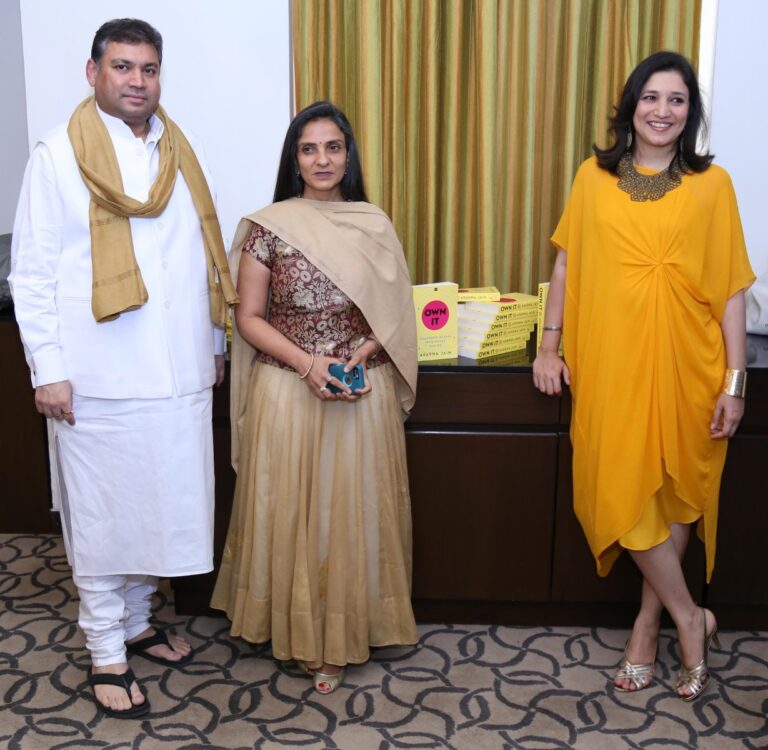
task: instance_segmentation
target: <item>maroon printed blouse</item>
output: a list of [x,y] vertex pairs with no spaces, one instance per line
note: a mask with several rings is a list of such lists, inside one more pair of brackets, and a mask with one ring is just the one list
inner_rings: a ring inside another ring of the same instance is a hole
[[[277,330],[308,353],[348,360],[365,337],[372,334],[371,329],[358,307],[321,271],[315,266],[297,249],[287,244],[263,226],[255,223],[242,249],[271,270],[271,277],[268,321]],[[281,361],[257,350],[256,360],[285,369],[293,369]],[[368,360],[367,367],[372,368],[391,361],[383,349],[374,359]]]

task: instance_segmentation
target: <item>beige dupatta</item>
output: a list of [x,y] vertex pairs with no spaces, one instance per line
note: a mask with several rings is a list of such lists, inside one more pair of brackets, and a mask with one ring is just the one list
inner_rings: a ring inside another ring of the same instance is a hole
[[[231,272],[236,281],[242,249],[254,223],[258,223],[301,252],[352,300],[361,311],[376,337],[386,350],[398,373],[397,388],[404,419],[414,404],[418,369],[415,318],[411,283],[402,248],[389,219],[380,208],[365,202],[335,202],[293,198],[272,204],[240,220],[229,256]],[[239,436],[246,407],[247,389],[254,358],[254,349],[241,338],[233,323],[230,411],[232,430],[232,463],[237,471]]]

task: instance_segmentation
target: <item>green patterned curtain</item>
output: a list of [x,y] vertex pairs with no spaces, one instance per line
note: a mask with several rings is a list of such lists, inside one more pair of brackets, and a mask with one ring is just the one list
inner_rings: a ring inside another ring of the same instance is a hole
[[548,239],[557,222],[577,166],[590,154],[593,141],[604,145],[608,117],[629,72],[644,57],[659,49],[675,49],[697,63],[701,0],[292,0],[293,52],[296,110],[318,99],[331,99],[348,114],[359,140],[369,197],[390,214],[403,243],[415,283],[452,279],[465,286],[496,285],[503,291],[532,291],[538,281],[548,279],[553,255]]

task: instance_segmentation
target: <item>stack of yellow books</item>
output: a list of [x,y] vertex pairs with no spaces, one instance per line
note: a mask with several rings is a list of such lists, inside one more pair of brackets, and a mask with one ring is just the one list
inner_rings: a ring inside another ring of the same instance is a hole
[[474,359],[481,359],[525,348],[535,327],[538,309],[538,296],[512,292],[501,295],[499,302],[468,302],[459,306],[458,320],[459,355]]

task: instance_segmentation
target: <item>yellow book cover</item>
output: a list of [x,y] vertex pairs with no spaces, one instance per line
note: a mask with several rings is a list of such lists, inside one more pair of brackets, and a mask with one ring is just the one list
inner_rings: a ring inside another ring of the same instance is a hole
[[522,310],[514,310],[496,314],[479,311],[462,311],[460,305],[459,316],[459,323],[467,322],[476,325],[492,326],[497,328],[504,327],[529,326],[533,328],[537,321],[537,310],[533,308]]
[[526,342],[519,344],[513,344],[501,345],[494,347],[481,349],[476,347],[463,345],[459,346],[459,355],[472,359],[485,359],[486,357],[495,356],[518,350],[526,351]]
[[531,333],[534,329],[535,325],[535,321],[531,320],[521,321],[518,319],[513,319],[505,320],[503,319],[492,322],[489,327],[489,331],[500,330],[505,330],[525,332]]
[[458,288],[458,299],[459,303],[463,303],[473,301],[499,301],[501,296],[499,290],[494,286],[487,286],[489,287]]
[[501,348],[509,349],[527,345],[531,335],[522,335],[518,336],[511,336],[503,338],[478,339],[466,336],[459,336],[459,347],[481,351],[495,350]]
[[500,342],[512,340],[527,340],[531,334],[531,330],[511,330],[481,331],[477,329],[471,329],[460,324],[458,335],[461,342],[463,339],[486,342]]
[[544,320],[544,316],[546,308],[546,304],[549,288],[549,282],[542,282],[538,284],[537,324],[537,332],[536,351],[538,352],[542,340]]
[[493,332],[484,335],[463,330],[459,332],[458,340],[459,345],[489,347],[511,343],[527,342],[531,337],[531,332],[515,333]]
[[430,284],[414,285],[413,296],[416,317],[418,360],[422,361],[457,358],[458,354],[458,284],[451,282],[440,282]]
[[499,302],[469,302],[465,303],[466,312],[477,312],[492,313],[496,315],[525,310],[536,310],[538,301],[536,296],[522,293],[508,293],[501,295]]
[[[546,310],[546,306],[550,283],[548,282],[541,282],[538,286],[538,302],[537,325],[537,331],[536,350],[537,354],[540,346],[543,334],[544,318]],[[562,357],[562,336],[561,338],[558,353]]]
[[498,322],[484,323],[460,317],[458,327],[460,337],[463,334],[477,337],[486,335],[490,333],[497,333],[514,335],[519,334],[524,334],[529,335],[534,329],[534,323],[504,322]]
[[502,293],[500,301],[503,303],[512,302],[517,303],[518,307],[535,306],[537,305],[537,295],[533,294],[528,294],[520,292],[508,292]]
[[537,301],[536,294],[525,294],[522,292],[505,292],[499,298],[499,302],[467,302],[467,307],[476,310],[491,310],[497,312],[503,312],[506,310],[519,310],[526,307],[536,307]]
[[486,365],[497,365],[510,366],[518,364],[528,364],[530,361],[528,353],[526,348],[521,348],[510,351],[492,355],[481,355],[476,359]]

